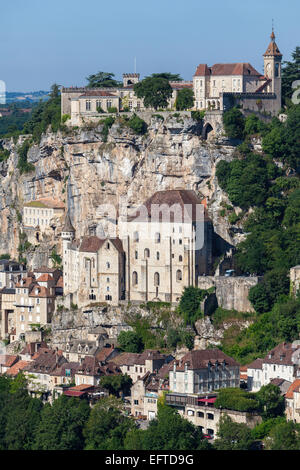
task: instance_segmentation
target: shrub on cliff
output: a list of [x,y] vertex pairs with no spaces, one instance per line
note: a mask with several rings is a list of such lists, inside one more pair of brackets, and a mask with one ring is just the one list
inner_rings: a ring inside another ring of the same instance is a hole
[[223,116],[223,120],[224,128],[226,133],[229,138],[238,139],[242,139],[244,135],[245,123],[245,119],[243,115],[240,110],[236,108],[232,108],[224,113]]
[[128,124],[128,126],[136,133],[142,135],[146,133],[147,131],[147,125],[145,121],[135,114],[129,119]]

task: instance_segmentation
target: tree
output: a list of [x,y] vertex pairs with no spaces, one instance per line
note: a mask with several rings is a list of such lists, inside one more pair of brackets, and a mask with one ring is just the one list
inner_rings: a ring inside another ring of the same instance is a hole
[[264,313],[270,311],[277,300],[281,295],[287,295],[289,291],[289,279],[287,275],[287,272],[284,268],[279,270],[273,270],[267,273],[264,277],[263,281],[252,287],[249,292],[249,299],[254,308],[256,312],[260,313]]
[[300,58],[300,48],[298,45],[292,54],[292,61],[287,61],[283,62],[282,73],[282,94],[283,100],[285,104],[289,104],[289,99],[290,101],[292,95],[295,90],[291,87],[294,81],[299,80]]
[[148,77],[143,80],[139,82],[134,85],[134,91],[137,97],[144,100],[144,106],[147,108],[151,107],[156,110],[159,108],[166,108],[168,105],[168,101],[171,97],[173,92],[168,80],[164,78],[158,77]]
[[182,295],[180,299],[178,310],[180,314],[183,318],[186,324],[194,324],[195,321],[203,316],[201,309],[201,303],[209,293],[207,290],[203,290],[193,286],[188,286],[190,287],[185,287]]
[[256,393],[256,397],[259,403],[260,409],[261,409],[261,413],[264,419],[268,419],[283,415],[284,411],[284,398],[281,394],[279,387],[269,383],[268,385],[262,386],[260,390]]
[[131,331],[121,331],[118,337],[118,344],[121,349],[126,352],[138,353],[142,351],[144,346],[141,336],[136,333],[137,332]]
[[275,426],[270,432],[269,437],[266,441],[266,448],[269,450],[300,450],[300,441],[299,434],[300,428],[299,424],[296,424],[291,421],[283,423],[281,423]]
[[165,79],[169,81],[181,81],[183,80],[180,74],[173,74],[169,72],[164,72],[160,73],[155,73],[151,74],[150,78],[161,78]]
[[90,412],[90,408],[86,400],[78,398],[62,395],[54,401],[52,405],[46,403],[41,413],[41,419],[37,428],[36,437],[34,445],[34,450],[80,450],[84,448],[83,431],[83,427],[89,416]]
[[121,374],[116,374],[118,375],[106,376],[101,377],[100,381],[100,385],[108,390],[109,393],[116,396],[118,398],[121,391],[124,395],[128,395],[130,393],[130,389],[132,385],[132,379],[126,373],[125,375]]
[[258,410],[259,406],[259,403],[255,395],[239,388],[224,388],[219,391],[217,398],[214,404],[215,408],[220,408],[241,411],[249,411],[249,412]]
[[224,128],[226,133],[229,138],[238,139],[242,139],[244,134],[245,123],[245,119],[243,115],[240,110],[236,108],[232,108],[224,113],[223,116],[223,120]]
[[87,87],[90,88],[110,88],[121,87],[122,83],[117,81],[112,77],[116,76],[112,73],[102,72],[97,72],[99,73],[89,75],[86,79],[87,79],[88,83]]
[[185,110],[193,107],[194,105],[194,93],[192,89],[188,88],[184,88],[184,89],[178,91],[175,106],[176,106],[176,110]]
[[151,420],[148,429],[144,433],[142,438],[144,450],[194,450],[202,448],[210,449],[211,448],[210,444],[204,439],[200,430],[187,420],[181,417],[175,409],[167,405],[159,403],[157,418]]
[[237,423],[233,422],[229,416],[225,414],[226,415],[221,416],[219,423],[218,428],[217,438],[214,443],[214,448],[218,450],[250,450],[254,443],[254,440],[252,436],[251,431],[245,424],[241,423]]
[[115,398],[109,397],[99,400],[98,402],[93,408],[87,421],[83,431],[85,439],[85,449],[90,450],[113,450],[115,451],[124,449],[124,441],[128,432],[136,428],[136,426],[132,418],[125,416],[122,401]]

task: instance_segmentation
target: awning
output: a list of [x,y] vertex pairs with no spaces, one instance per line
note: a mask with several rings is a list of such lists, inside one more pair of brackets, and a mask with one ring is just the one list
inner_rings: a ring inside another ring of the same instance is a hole
[[209,399],[202,398],[198,398],[198,402],[199,401],[207,403],[214,403],[216,401],[217,397],[212,397],[214,398],[207,398]]

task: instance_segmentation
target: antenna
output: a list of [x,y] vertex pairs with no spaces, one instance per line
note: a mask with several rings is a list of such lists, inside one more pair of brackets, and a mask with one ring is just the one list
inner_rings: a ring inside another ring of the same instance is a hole
[[136,56],[134,59],[134,73],[136,73]]
[[272,17],[272,31],[274,34],[274,20]]

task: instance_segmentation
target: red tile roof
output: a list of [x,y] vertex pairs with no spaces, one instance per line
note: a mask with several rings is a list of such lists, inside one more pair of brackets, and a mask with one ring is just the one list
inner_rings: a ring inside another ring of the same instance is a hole
[[45,273],[38,277],[39,278],[35,281],[40,282],[44,282],[53,281],[53,277],[48,273]]
[[209,67],[205,64],[200,64],[197,68],[194,76],[205,76],[209,75],[214,76],[238,75],[259,77],[261,74],[249,63],[219,63]]
[[123,249],[122,242],[119,238],[103,239],[98,238],[100,237],[95,236],[92,236],[88,237],[84,237],[82,240],[79,250],[81,252],[97,252],[102,246],[105,242],[111,242],[116,248],[119,252],[123,252],[124,250]]
[[216,363],[218,361],[220,365],[225,361],[226,365],[231,366],[239,366],[239,363],[232,358],[225,354],[219,349],[208,349],[204,350],[193,350],[189,352],[180,359],[182,360],[176,361],[177,365],[176,370],[179,371],[185,371],[185,363],[187,363],[188,370],[194,370],[206,368],[208,367],[208,363],[211,363],[213,367]]
[[32,201],[28,202],[24,204],[24,207],[46,207],[56,209],[56,208],[60,209],[64,209],[65,207],[64,203],[62,201],[48,197],[44,197],[46,198],[42,198]]
[[115,94],[108,92],[110,91],[96,90],[88,90],[78,97],[81,97],[79,98],[88,97],[98,96],[103,97],[113,97],[117,98],[118,96]]
[[[147,213],[147,217],[146,221],[151,219],[157,220],[157,215],[161,221],[163,216],[162,211],[157,214],[158,206],[165,205],[170,208],[175,205],[174,210],[170,211],[170,217],[168,221],[173,222],[173,221],[181,218],[182,222],[186,221],[203,221],[202,216],[206,220],[210,220],[206,210],[204,201],[201,201],[193,190],[176,189],[178,190],[172,190],[158,191],[145,201],[143,205],[146,209]],[[138,219],[139,221],[143,221],[145,209],[142,207],[136,209],[133,215],[129,216],[128,219],[130,221]],[[204,209],[204,213],[198,209],[200,204]],[[178,212],[176,209],[178,206]]]
[[18,360],[18,356],[16,355],[0,355],[0,364],[4,367],[10,367]]
[[6,372],[7,375],[16,376],[22,370],[31,363],[28,361],[23,360],[19,360],[19,361],[9,368]]
[[300,379],[296,379],[290,386],[286,394],[285,393],[285,398],[289,399],[293,399],[293,395],[294,391],[299,391],[300,383]]

